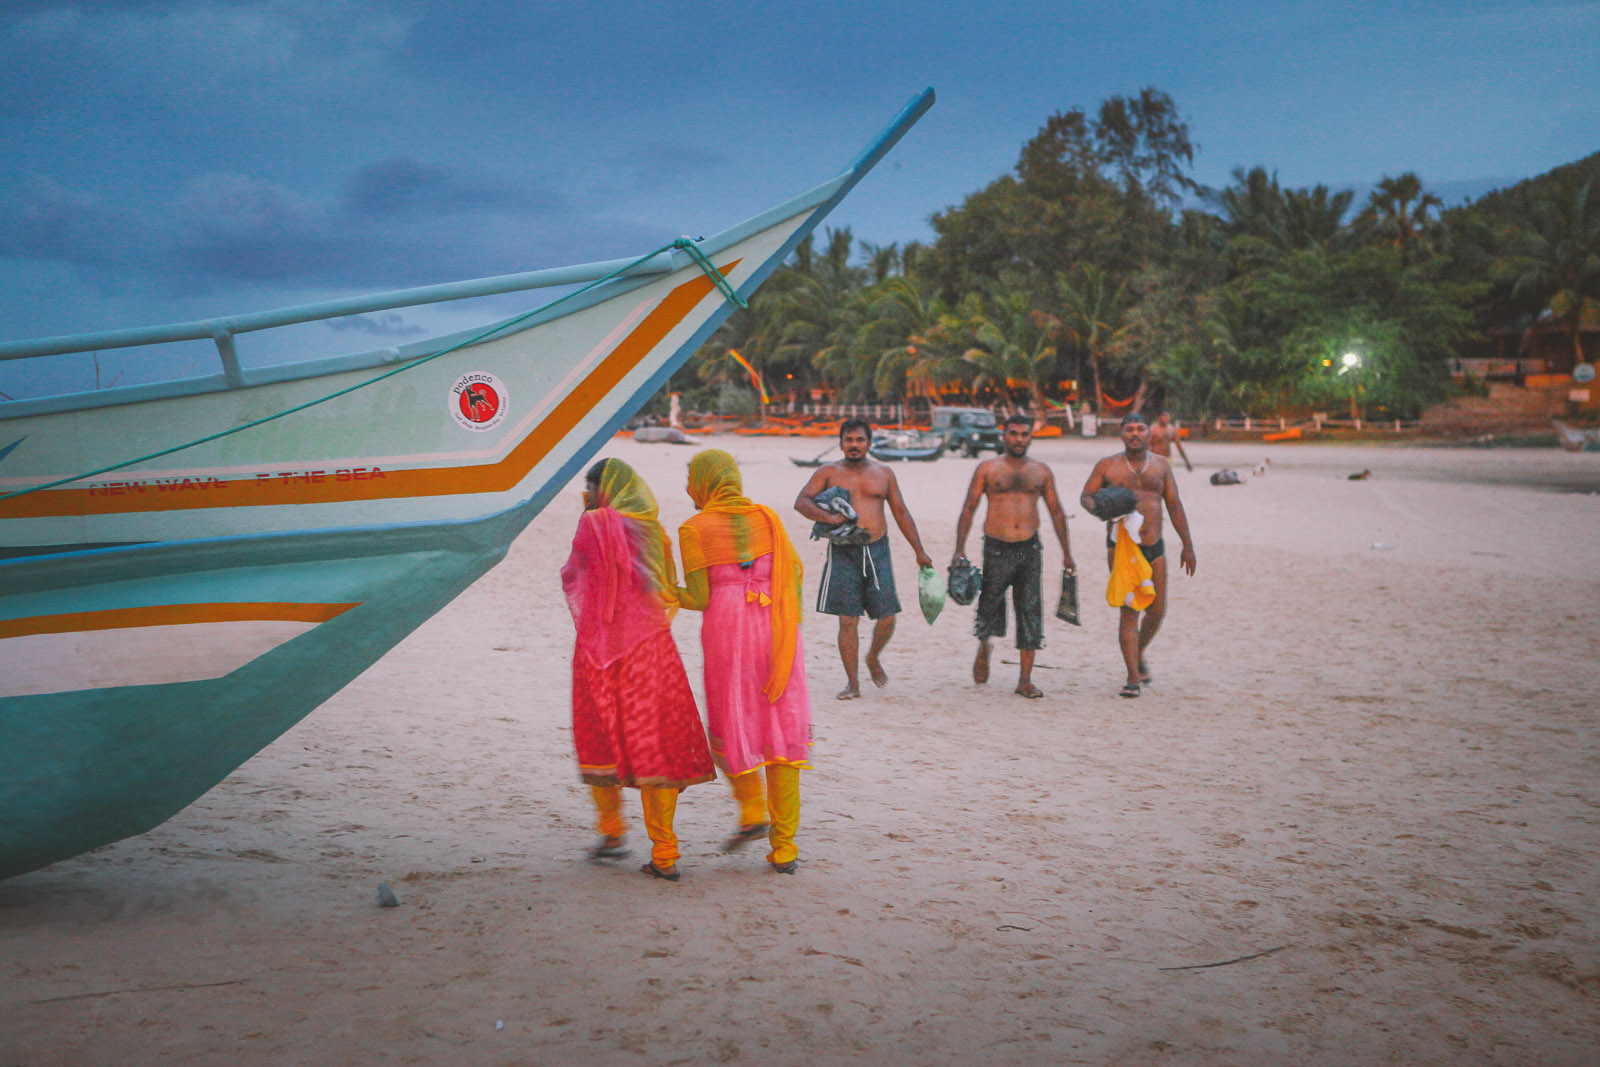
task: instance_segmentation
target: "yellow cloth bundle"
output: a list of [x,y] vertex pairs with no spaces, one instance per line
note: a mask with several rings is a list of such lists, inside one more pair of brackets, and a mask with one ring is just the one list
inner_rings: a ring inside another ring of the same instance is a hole
[[708,449],[696,455],[689,465],[688,492],[700,512],[680,528],[680,549],[683,555],[685,576],[717,565],[743,563],[772,553],[772,597],[748,591],[747,601],[759,600],[771,609],[772,652],[770,673],[763,690],[770,701],[778,701],[787,686],[795,654],[799,626],[802,571],[800,560],[777,514],[772,509],[756,504],[742,495],[742,478],[734,457],[720,449]]
[[1137,537],[1143,520],[1137,511],[1115,520],[1116,532],[1114,554],[1107,590],[1107,599],[1110,606],[1142,611],[1154,600],[1153,569],[1138,547]]

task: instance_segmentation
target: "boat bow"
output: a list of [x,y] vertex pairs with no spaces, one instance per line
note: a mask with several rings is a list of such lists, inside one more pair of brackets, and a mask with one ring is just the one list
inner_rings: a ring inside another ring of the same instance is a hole
[[[0,732],[0,878],[151,828],[192,801],[353,678],[501,559],[512,539],[724,320],[738,301],[746,300],[933,102],[932,90],[919,94],[844,172],[822,186],[711,238],[625,260],[439,286],[174,326],[0,345],[0,360],[210,337],[222,369],[200,379],[0,404]],[[417,345],[251,370],[237,360],[235,337],[283,325],[464,297],[576,284],[584,287],[528,315]]]

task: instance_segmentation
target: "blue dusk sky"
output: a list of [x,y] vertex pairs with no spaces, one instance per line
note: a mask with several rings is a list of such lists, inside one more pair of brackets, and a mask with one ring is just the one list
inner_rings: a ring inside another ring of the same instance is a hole
[[[1600,150],[1600,2],[1275,3],[871,2],[549,4],[524,0],[3,0],[0,4],[0,340],[202,318],[391,288],[635,254],[676,236],[714,233],[832,176],[922,87],[938,91],[936,106],[829,220],[876,244],[932,239],[928,218],[1012,168],[1020,147],[1052,113],[1154,86],[1173,96],[1198,146],[1194,176],[1216,187],[1238,166],[1266,165],[1286,184],[1365,188],[1384,175],[1413,170],[1451,203]],[[424,312],[404,311],[303,334],[327,353],[379,346],[437,325]],[[0,365],[0,389],[31,393],[14,366]]]

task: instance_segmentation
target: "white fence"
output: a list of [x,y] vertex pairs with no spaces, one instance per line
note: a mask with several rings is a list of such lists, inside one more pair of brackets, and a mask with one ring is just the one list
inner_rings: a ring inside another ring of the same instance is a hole
[[1385,430],[1400,433],[1418,428],[1420,424],[1417,420],[1344,418],[1331,418],[1325,414],[1317,413],[1308,420],[1297,420],[1292,422],[1285,417],[1257,418],[1248,417],[1239,418],[1206,420],[1206,425],[1218,431],[1231,430],[1247,432],[1283,432],[1292,428],[1311,429],[1319,432],[1326,429]]
[[1531,374],[1542,374],[1548,371],[1548,361],[1540,358],[1490,358],[1462,357],[1448,361],[1450,372],[1455,377],[1471,376],[1478,379],[1499,378],[1521,378]]
[[827,420],[853,418],[864,418],[875,423],[900,423],[904,422],[905,408],[904,404],[836,404],[807,403],[794,405],[782,404],[770,404],[765,407],[766,414],[773,416],[803,416]]
[[[1415,420],[1344,418],[1333,418],[1324,413],[1315,413],[1308,419],[1291,420],[1286,417],[1264,417],[1220,418],[1203,420],[1205,427],[1218,431],[1283,432],[1295,427],[1315,431],[1348,429],[1358,431],[1382,430],[1399,433],[1417,429],[1420,423]],[[904,404],[838,404],[807,403],[803,404],[768,404],[764,412],[770,416],[805,417],[829,420],[864,417],[876,425],[904,423],[906,413]],[[1100,421],[1099,432],[1113,436],[1118,433],[1118,419],[1107,418]]]

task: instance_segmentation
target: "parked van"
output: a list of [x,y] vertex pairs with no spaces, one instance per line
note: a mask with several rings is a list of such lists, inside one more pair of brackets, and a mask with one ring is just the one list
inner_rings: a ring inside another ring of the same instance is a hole
[[976,456],[985,449],[999,453],[1003,451],[1000,431],[995,417],[989,409],[974,407],[947,407],[935,406],[931,408],[932,433],[942,438],[946,451],[959,451],[968,456]]

